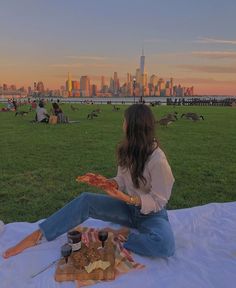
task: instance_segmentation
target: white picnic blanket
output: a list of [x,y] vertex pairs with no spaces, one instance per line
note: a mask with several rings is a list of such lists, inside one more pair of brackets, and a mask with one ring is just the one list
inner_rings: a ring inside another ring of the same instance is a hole
[[[134,254],[135,261],[147,265],[143,270],[136,270],[120,276],[115,281],[107,282],[102,282],[93,286],[98,288],[115,287],[160,288],[232,288],[236,287],[236,202],[231,202],[227,203],[213,203],[192,208],[168,211],[170,220],[174,231],[176,242],[176,252],[173,257],[166,259],[152,259]],[[64,235],[51,242],[44,242],[40,245],[28,249],[22,253],[9,259],[5,260],[0,256],[0,288],[70,288],[75,287],[75,282],[70,282],[58,283],[54,281],[55,266],[51,267],[36,277],[31,279],[31,275],[39,271],[60,256],[60,248],[66,241],[66,235]],[[12,245],[37,228],[37,223],[31,223],[20,222],[7,224],[0,232],[0,254],[7,248]],[[118,226],[113,224],[91,219],[89,219],[82,225],[90,227],[102,227],[109,226],[113,228],[118,228]]]

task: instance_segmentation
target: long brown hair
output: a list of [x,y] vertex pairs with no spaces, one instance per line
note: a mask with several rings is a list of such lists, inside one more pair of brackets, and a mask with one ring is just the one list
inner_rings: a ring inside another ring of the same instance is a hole
[[149,107],[143,104],[132,104],[129,108],[125,110],[124,116],[126,125],[125,136],[123,140],[118,147],[117,151],[118,165],[122,167],[130,170],[132,181],[135,187],[138,188],[140,187],[140,179],[145,185],[146,180],[143,174],[144,169],[146,161],[153,151],[158,145],[154,149],[155,123],[155,119],[152,112]]

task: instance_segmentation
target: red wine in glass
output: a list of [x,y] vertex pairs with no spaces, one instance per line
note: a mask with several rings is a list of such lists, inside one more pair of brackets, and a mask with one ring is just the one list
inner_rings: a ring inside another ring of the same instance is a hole
[[65,259],[66,264],[68,261],[68,257],[71,255],[72,251],[72,247],[68,244],[67,243],[65,244],[61,247],[61,253],[62,257],[66,258]]
[[100,230],[98,233],[98,239],[102,242],[102,246],[104,249],[105,241],[107,240],[108,236],[108,232],[103,230]]

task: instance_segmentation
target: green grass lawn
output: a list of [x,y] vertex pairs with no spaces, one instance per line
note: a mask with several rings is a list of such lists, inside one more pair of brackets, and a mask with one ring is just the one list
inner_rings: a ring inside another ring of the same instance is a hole
[[[35,117],[32,111],[25,117],[15,116],[14,112],[0,113],[1,150],[0,157],[1,178],[0,199],[0,218],[6,223],[16,221],[35,221],[45,218],[84,191],[99,191],[84,184],[78,184],[75,180],[76,176],[89,172],[99,173],[111,178],[116,175],[116,161],[115,152],[117,144],[122,137],[123,112],[127,106],[121,106],[119,112],[113,112],[111,105],[99,105],[102,111],[98,118],[91,120],[86,119],[88,113],[98,106],[73,104],[78,107],[80,111],[70,111],[70,105],[65,104],[61,106],[71,120],[80,120],[80,123],[52,125],[29,123]],[[168,204],[168,209],[186,208],[211,202],[224,202],[236,200],[236,155],[235,151],[236,143],[236,109],[228,107],[181,107],[162,106],[158,107],[151,107],[157,119],[169,112],[177,111],[180,115],[185,112],[196,112],[205,116],[205,121],[193,122],[189,120],[180,119],[167,128],[157,126],[156,132],[161,144],[161,148],[165,151],[174,174],[175,180],[172,197]],[[28,107],[21,106],[20,110],[28,110]]]

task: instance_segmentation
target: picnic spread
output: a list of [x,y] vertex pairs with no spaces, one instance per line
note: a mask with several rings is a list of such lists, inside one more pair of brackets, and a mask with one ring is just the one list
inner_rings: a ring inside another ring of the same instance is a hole
[[[124,268],[116,267],[118,274],[114,280],[83,280],[88,287],[106,288],[137,287],[154,288],[152,287],[179,288],[189,287],[194,288],[234,288],[236,281],[236,202],[212,203],[195,207],[168,211],[169,218],[172,225],[176,243],[176,251],[173,257],[167,258],[150,258],[131,253],[119,246],[120,256],[125,255],[124,259],[128,259],[125,263]],[[35,230],[43,219],[35,223],[17,222],[6,224],[0,232],[0,288],[14,287],[25,288],[77,288],[84,283],[77,280],[60,282],[55,281],[55,277],[58,261],[61,257],[61,248],[67,241],[66,233],[51,242],[44,241],[39,245],[32,247],[17,255],[6,260],[1,257],[2,253],[9,247],[14,245],[27,235]],[[108,227],[112,229],[120,229],[119,225],[90,218],[82,224],[84,234],[83,244],[94,238],[94,232]],[[43,272],[32,278],[36,274],[43,270]],[[140,269],[134,266],[141,265]]]
[[132,257],[131,253],[126,250],[122,245],[122,235],[116,237],[112,231],[107,232],[108,237],[104,245],[99,239],[99,232],[106,231],[84,227],[78,227],[76,230],[82,233],[82,241],[81,248],[70,255],[67,259],[61,258],[57,265],[55,273],[55,280],[59,282],[77,280],[80,286],[85,286],[97,283],[99,281],[114,280],[121,274],[127,273],[131,270],[144,268],[144,265],[135,262]]

